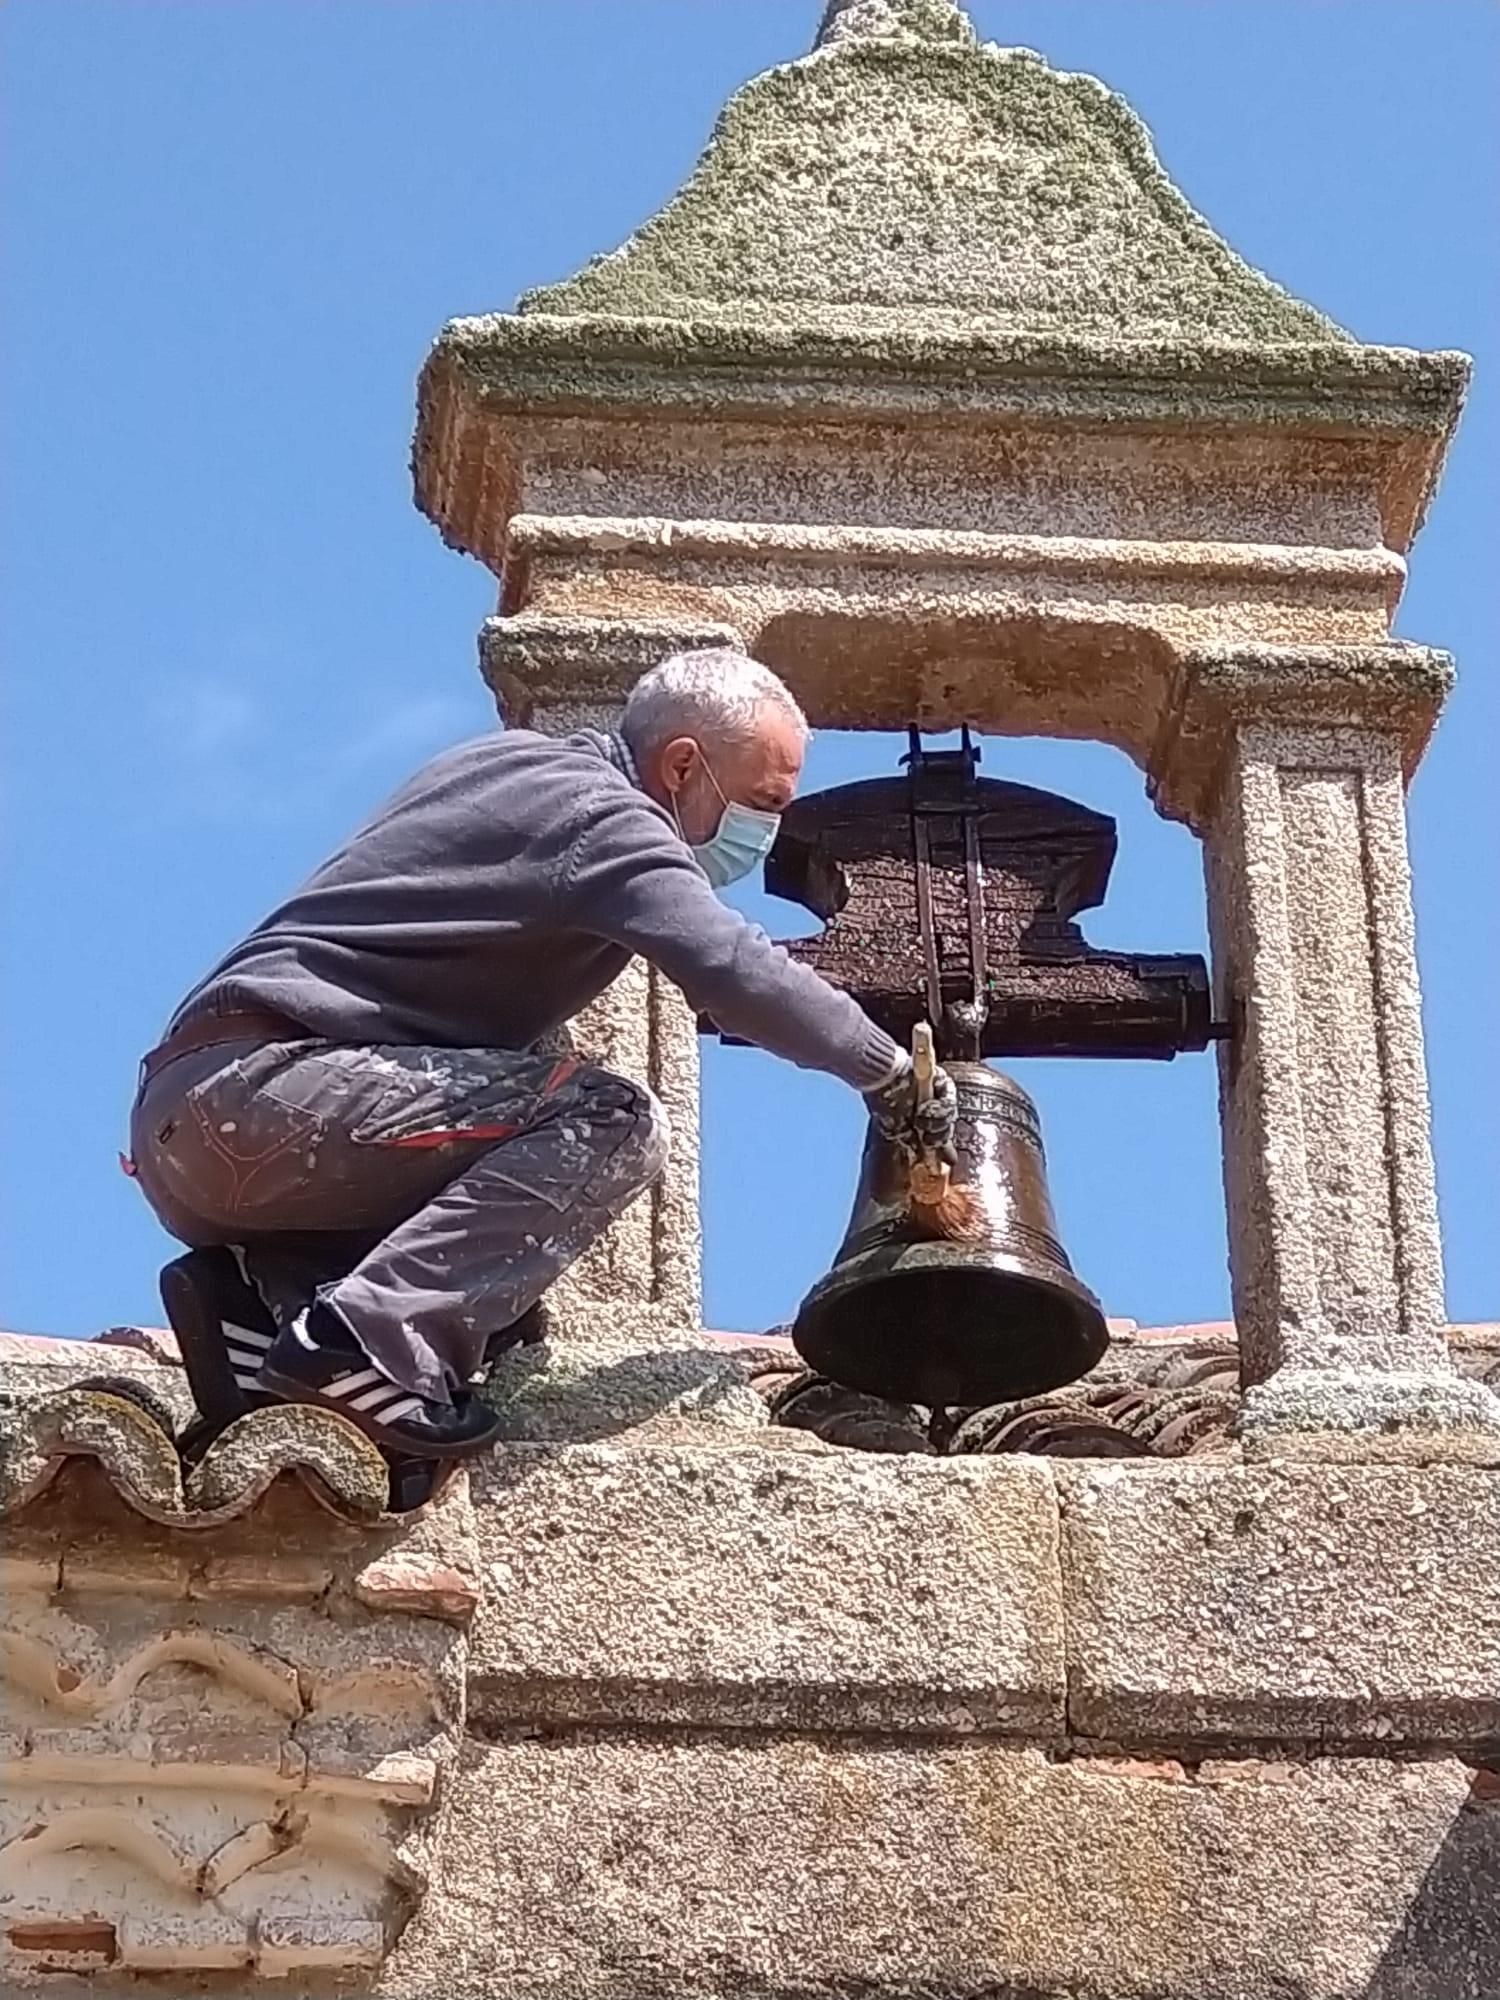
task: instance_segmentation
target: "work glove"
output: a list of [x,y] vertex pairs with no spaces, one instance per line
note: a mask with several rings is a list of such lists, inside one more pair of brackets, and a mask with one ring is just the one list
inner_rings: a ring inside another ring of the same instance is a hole
[[951,1165],[956,1163],[957,1097],[951,1078],[940,1065],[934,1072],[932,1094],[927,1102],[919,1104],[915,1071],[911,1059],[903,1055],[901,1066],[888,1081],[865,1094],[870,1115],[884,1137],[907,1154],[933,1153]]

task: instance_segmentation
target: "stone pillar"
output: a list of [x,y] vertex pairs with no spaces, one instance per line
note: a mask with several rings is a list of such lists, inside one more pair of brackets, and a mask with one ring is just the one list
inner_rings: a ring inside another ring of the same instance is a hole
[[697,1022],[677,989],[641,960],[632,960],[616,982],[569,1025],[572,1047],[592,1061],[647,1085],[664,1106],[670,1122],[671,1142],[666,1172],[558,1282],[549,1297],[562,1313],[582,1311],[587,1318],[646,1310],[666,1326],[696,1328],[702,1324],[702,1253],[699,1196],[699,1062]]
[[[702,1324],[702,1255],[699,1186],[699,1060],[697,1022],[679,991],[656,970],[636,959],[600,999],[569,1024],[570,1044],[589,1059],[647,1085],[662,1103],[671,1124],[671,1144],[667,1172],[559,1282],[549,1297],[560,1313],[588,1320],[651,1319],[665,1328],[696,1328]],[[732,628],[679,622],[521,616],[488,620],[480,640],[482,667],[506,721],[554,734],[585,726],[608,729],[616,724],[625,695],[640,673],[675,651],[740,642]]]
[[1500,1403],[1455,1373],[1443,1337],[1442,1271],[1405,830],[1403,777],[1430,728],[1450,674],[1443,655],[1395,645],[1350,651],[1202,655],[1186,669],[1179,725],[1161,757],[1157,787],[1203,833],[1218,1007],[1234,1031],[1220,1051],[1220,1089],[1235,1306],[1245,1381],[1246,1449],[1275,1456],[1500,1458]]

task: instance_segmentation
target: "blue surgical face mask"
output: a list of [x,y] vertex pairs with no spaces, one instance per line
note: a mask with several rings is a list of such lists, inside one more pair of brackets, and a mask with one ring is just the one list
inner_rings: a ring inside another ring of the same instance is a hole
[[775,841],[780,825],[780,815],[748,808],[727,799],[705,758],[702,764],[724,807],[717,830],[708,842],[692,845],[691,850],[713,888],[720,889],[748,876],[765,857]]

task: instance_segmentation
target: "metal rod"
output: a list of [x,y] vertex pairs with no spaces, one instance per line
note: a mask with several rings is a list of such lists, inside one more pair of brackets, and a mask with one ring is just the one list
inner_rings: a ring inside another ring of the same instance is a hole
[[921,814],[913,812],[913,826],[918,917],[926,979],[929,1016],[935,1028],[940,1022],[943,1008],[941,974],[932,892],[929,833],[927,822]]
[[921,776],[924,760],[919,727],[912,725],[909,729],[909,802],[918,922],[925,977],[929,1018],[935,1030],[941,1020],[942,1008],[941,972],[931,884],[931,853],[928,823],[919,808]]
[[983,897],[983,874],[976,816],[971,811],[963,819],[965,876],[969,926],[972,996],[976,1009],[985,1007],[988,988],[986,918]]

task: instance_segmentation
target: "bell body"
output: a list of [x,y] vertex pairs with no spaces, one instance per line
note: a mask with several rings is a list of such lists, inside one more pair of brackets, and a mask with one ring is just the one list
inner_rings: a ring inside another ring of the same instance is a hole
[[1109,1338],[1099,1301],[1075,1276],[1056,1234],[1036,1106],[1015,1080],[981,1063],[946,1064],[956,1090],[958,1115],[956,1183],[971,1188],[982,1208],[985,1232],[978,1241],[937,1241],[912,1225],[906,1206],[906,1178],[901,1156],[871,1122],[853,1215],[834,1266],[803,1300],[793,1331],[794,1344],[808,1364],[837,1382],[884,1398],[933,1406],[974,1406],[1031,1396],[1076,1380],[1101,1359]]

